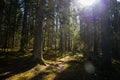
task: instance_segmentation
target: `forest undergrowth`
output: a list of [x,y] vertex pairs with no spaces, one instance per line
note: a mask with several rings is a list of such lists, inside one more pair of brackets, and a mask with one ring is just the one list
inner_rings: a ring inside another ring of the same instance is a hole
[[[52,50],[45,53],[44,52],[44,57],[46,65],[41,65],[37,63],[36,63],[32,60],[32,56],[31,53],[27,53],[23,55],[15,53],[7,53],[10,55],[6,56],[1,55],[0,60],[0,80],[115,80],[119,79],[120,73],[120,66],[118,61],[114,60],[113,61],[113,69],[105,71],[106,70],[100,71],[102,70],[98,67],[97,63],[93,63],[95,62],[91,60],[89,60],[85,57],[84,57],[82,53],[64,52],[64,53],[62,52],[63,55],[59,55],[57,54],[62,54],[56,51],[52,51]],[[99,65],[99,62],[98,63]]]

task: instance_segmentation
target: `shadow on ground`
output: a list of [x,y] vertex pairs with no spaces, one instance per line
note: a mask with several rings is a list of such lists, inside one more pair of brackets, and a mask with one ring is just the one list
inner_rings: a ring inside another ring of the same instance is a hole
[[[55,78],[54,80],[90,80],[90,76],[85,72],[84,67],[84,62],[76,61],[77,60],[73,60],[66,63],[69,64],[69,67],[65,70],[63,72],[59,73],[58,74]],[[86,76],[87,76],[87,77],[86,78]]]
[[[95,72],[93,73],[88,73],[85,69],[85,64],[89,62],[88,61],[84,61],[82,62],[74,60],[72,61],[67,62],[70,66],[65,70],[62,72],[57,74],[57,75],[54,80],[119,80],[120,78],[120,70],[116,70],[114,67],[110,69],[106,69],[104,70],[97,66],[95,66]],[[93,64],[94,66],[95,64],[96,63]],[[92,63],[92,61],[90,62]],[[115,66],[114,64],[113,66]],[[117,69],[117,66],[116,67]]]
[[32,78],[31,80],[43,80],[44,76],[50,75],[49,74],[49,72],[41,72],[41,73]]
[[25,56],[19,54],[19,56],[16,51],[16,53],[14,52],[10,53],[5,53],[4,56],[6,54],[8,55],[3,57],[3,54],[1,55],[2,57],[0,59],[0,80],[5,80],[5,79],[14,75],[20,73],[24,72],[34,67],[35,65],[36,67],[36,64],[33,60],[32,62],[32,58],[31,60],[32,56],[29,56],[25,55],[27,56],[23,55]]

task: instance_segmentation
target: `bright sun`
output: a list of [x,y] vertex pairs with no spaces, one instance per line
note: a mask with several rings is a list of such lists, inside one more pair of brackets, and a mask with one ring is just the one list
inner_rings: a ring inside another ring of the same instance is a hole
[[78,0],[78,1],[81,5],[85,7],[94,5],[94,4],[98,2],[100,0]]

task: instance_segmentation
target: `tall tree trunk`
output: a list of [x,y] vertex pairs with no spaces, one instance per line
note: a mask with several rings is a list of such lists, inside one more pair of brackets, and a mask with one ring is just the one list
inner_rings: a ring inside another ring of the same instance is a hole
[[7,15],[7,26],[5,30],[5,37],[4,48],[3,46],[4,51],[2,52],[6,52],[6,48],[8,47],[8,43],[9,39],[8,41],[9,37],[10,34],[7,33],[11,32],[9,30],[10,26],[10,22],[11,16],[10,17],[12,8],[13,2],[13,0],[10,0],[10,2],[8,10],[6,10],[7,13],[6,17]]
[[95,14],[96,10],[93,6],[93,21],[94,33],[94,57],[97,57],[98,53],[98,46],[97,39],[98,41],[97,32],[97,28],[96,19],[97,15]]
[[3,42],[4,44],[3,40],[3,36],[2,33],[3,35],[2,26],[2,22],[4,15],[3,16],[3,11],[5,8],[5,4],[4,0],[0,0],[0,6],[1,4],[0,11],[0,48],[3,47]]
[[109,0],[102,0],[103,10],[101,18],[101,25],[102,29],[101,27],[102,31],[102,43],[103,57],[103,66],[107,68],[107,67],[111,66],[112,62],[111,64],[111,60],[110,47],[110,24],[109,20],[110,22],[109,17]]
[[26,44],[28,43],[27,38],[28,33],[27,30],[28,32],[27,28],[28,30],[27,21],[27,17],[28,9],[28,5],[27,5],[29,1],[27,0],[25,0],[24,3],[24,10],[23,23],[21,35],[21,39],[20,50],[18,51],[23,52],[25,52]]
[[112,7],[111,5],[112,9],[112,14],[111,12],[112,16],[114,13],[114,20],[113,25],[114,29],[113,33],[114,32],[113,36],[116,36],[113,41],[114,41],[113,48],[113,52],[115,55],[115,57],[119,58],[120,57],[119,48],[119,44],[120,46],[118,37],[119,35],[119,26],[120,18],[117,4],[117,0],[112,0],[111,3]]
[[44,64],[43,57],[43,45],[42,47],[43,41],[43,24],[42,24],[44,16],[43,18],[43,12],[44,0],[38,0],[37,14],[37,19],[36,23],[37,21],[35,29],[34,42],[34,48],[33,46],[34,51],[33,52],[34,60],[40,63],[40,64]]
[[60,36],[59,49],[61,51],[63,51],[63,26],[60,18]]
[[68,51],[71,51],[71,37],[70,34],[71,36],[70,28],[69,26],[68,35]]
[[12,45],[11,48],[14,48],[15,38],[15,30],[17,26],[17,5],[15,5],[15,3],[19,3],[18,2],[17,0],[14,4],[14,5],[15,9],[14,7],[15,10],[14,15],[14,22],[12,34],[12,43],[11,41]]
[[55,34],[56,32],[55,37],[55,51],[57,48],[57,44],[58,46],[57,42],[58,44],[57,39],[58,35],[57,37],[58,31],[58,6],[56,6],[55,9],[55,11],[57,14],[55,18],[56,18],[56,22],[55,27],[56,27]]

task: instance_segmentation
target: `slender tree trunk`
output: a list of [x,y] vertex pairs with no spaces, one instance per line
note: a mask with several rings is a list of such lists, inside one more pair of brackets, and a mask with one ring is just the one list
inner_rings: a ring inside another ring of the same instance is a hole
[[70,30],[70,26],[69,28],[68,35],[68,51],[71,51],[71,39],[70,34],[71,34]]
[[94,6],[93,8],[93,20],[94,32],[94,57],[97,57],[98,53],[98,49],[97,38],[97,30],[96,17],[97,16],[95,12],[96,12]]
[[60,37],[59,50],[62,51],[63,51],[63,27],[61,21],[60,22]]
[[56,21],[56,25],[55,28],[56,26],[55,37],[55,51],[57,48],[57,19]]
[[[14,25],[12,33],[12,44],[11,48],[14,48],[15,38],[15,30],[17,26],[17,20],[16,22],[17,14],[17,5],[16,7],[14,3],[15,10],[14,17]],[[16,3],[17,3],[17,2],[16,1]]]
[[27,0],[25,0],[24,5],[25,3],[24,7],[24,11],[23,24],[21,35],[21,39],[20,50],[18,51],[23,52],[25,52],[26,44],[28,43],[27,38],[28,33],[27,30],[28,32],[27,28],[28,30],[27,21],[27,17],[28,9],[28,5],[27,5],[29,1]]
[[[3,43],[2,40],[3,35],[1,34],[3,33],[2,28],[2,16],[0,16],[0,38],[1,36],[0,41],[0,48],[3,46],[1,44]],[[0,9],[0,11],[1,11],[1,10]]]
[[55,37],[55,49],[57,49],[57,44],[58,46],[57,42],[58,44],[57,39],[58,35],[57,37],[58,31],[58,15],[57,6],[56,8],[57,15],[56,18],[56,30],[55,34],[56,32]]
[[50,41],[50,33],[47,33],[47,45],[48,51],[50,48],[50,44],[51,46]]
[[46,36],[45,38],[46,34],[46,30],[43,30],[44,35],[43,40],[43,50],[47,50],[45,49],[46,45]]

